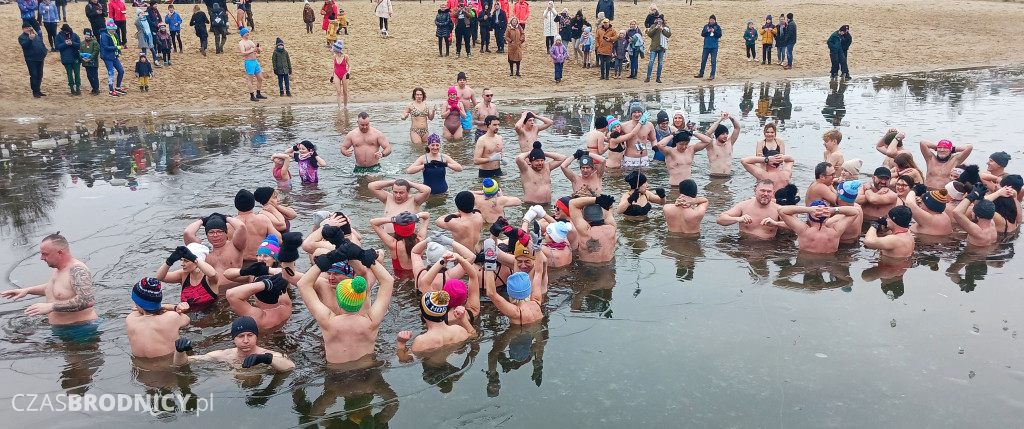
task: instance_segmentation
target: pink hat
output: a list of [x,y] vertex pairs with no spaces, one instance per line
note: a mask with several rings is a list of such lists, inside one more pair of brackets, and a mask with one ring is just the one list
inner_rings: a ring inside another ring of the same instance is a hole
[[456,279],[450,279],[444,284],[443,291],[447,292],[450,298],[449,304],[449,308],[454,308],[465,304],[467,297],[467,285],[462,280]]
[[953,145],[951,141],[947,139],[942,139],[944,140],[940,140],[937,144],[937,148],[941,148],[952,149]]

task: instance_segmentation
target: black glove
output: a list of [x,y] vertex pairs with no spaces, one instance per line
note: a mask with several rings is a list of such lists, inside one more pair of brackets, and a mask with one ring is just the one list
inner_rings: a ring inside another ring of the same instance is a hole
[[302,233],[298,232],[290,232],[282,235],[278,257],[279,262],[295,262],[299,256],[298,249],[301,245],[303,241]]
[[508,221],[503,216],[499,216],[495,223],[496,224],[500,227],[502,231],[507,233],[511,227]]
[[377,251],[374,249],[363,249],[358,259],[365,267],[370,268],[376,261],[378,257]]
[[503,231],[503,228],[497,223],[492,223],[489,229],[490,234],[496,237],[500,237]]
[[661,198],[665,198],[666,196],[666,190],[663,188],[657,188],[653,191]]
[[192,350],[191,340],[184,338],[180,338],[175,341],[175,350],[178,352],[187,352]]
[[288,281],[284,279],[280,273],[279,273],[272,276],[266,275],[256,279],[264,284],[264,291],[271,292],[279,294],[285,290],[288,285]]
[[973,190],[965,197],[968,201],[975,202],[984,198],[987,190],[987,186],[983,183],[980,182],[973,185]]
[[343,242],[345,241],[345,235],[341,227],[330,225],[326,225],[321,228],[321,233],[323,238],[337,247]]
[[363,251],[362,248],[348,240],[345,241],[339,244],[336,249],[343,256],[343,260],[358,260],[361,256]]
[[640,194],[639,190],[633,190],[629,196],[627,197],[627,201],[629,204],[633,204],[637,202],[639,198]]
[[585,155],[589,152],[582,150],[584,149],[578,149],[574,152],[573,157],[578,160],[579,159],[584,155]]
[[430,161],[426,164],[432,167],[439,167],[443,168],[447,167],[448,163],[447,162],[434,160],[435,161]]
[[248,356],[243,360],[242,364],[242,368],[249,368],[255,365],[261,364],[265,364],[270,365],[274,356],[270,353],[265,353],[263,354],[253,354]]
[[877,221],[873,221],[870,223],[870,227],[872,227],[876,229],[877,230],[881,230],[888,227],[887,226],[888,221],[887,217],[881,217],[876,220]]
[[175,251],[179,253],[180,257],[188,260],[191,262],[195,263],[197,259],[196,255],[193,254],[187,247],[183,246],[178,246]]
[[458,214],[449,214],[444,218],[444,222],[450,222],[452,219],[460,217]]
[[184,248],[180,246],[171,253],[165,261],[168,266],[172,266],[178,261],[183,258],[179,249]]
[[912,189],[916,196],[920,197],[921,196],[922,196],[929,191],[927,191],[927,186],[922,183],[920,183],[915,185]]
[[596,203],[600,206],[605,210],[610,210],[610,209],[614,202],[614,198],[609,195],[603,194],[596,197]]
[[315,257],[314,260],[315,265],[319,268],[321,272],[327,272],[334,263],[346,260],[343,253],[336,249],[325,254]]
[[256,277],[263,276],[267,276],[269,273],[269,269],[265,263],[261,262],[258,262],[246,267],[239,270],[239,274],[245,276],[252,276]]

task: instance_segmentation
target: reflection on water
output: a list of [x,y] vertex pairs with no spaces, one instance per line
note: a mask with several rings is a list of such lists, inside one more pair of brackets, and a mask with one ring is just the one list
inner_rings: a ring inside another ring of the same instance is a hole
[[[281,190],[281,201],[299,212],[294,230],[309,232],[314,209],[341,210],[353,218],[368,244],[380,246],[366,222],[383,210],[365,188],[372,179],[400,177],[423,148],[407,144],[407,124],[398,121],[395,105],[367,105],[372,123],[391,139],[395,150],[378,176],[356,176],[338,149],[358,110],[338,115],[317,107],[284,107],[208,115],[146,116],[4,126],[0,164],[0,234],[7,242],[3,268],[9,283],[27,285],[41,283],[49,271],[36,258],[39,238],[58,229],[71,237],[73,254],[88,263],[97,281],[97,309],[105,318],[98,341],[65,344],[52,338],[44,322],[20,315],[25,303],[0,302],[0,410],[9,410],[8,398],[20,393],[177,393],[216,398],[216,413],[198,413],[195,400],[156,418],[208,425],[235,425],[242,415],[269,427],[478,426],[551,427],[678,426],[681,416],[697,426],[819,426],[949,427],[975,423],[980,415],[990,427],[1014,427],[1024,409],[1015,398],[1024,395],[1024,379],[1014,370],[1024,349],[1012,334],[1021,328],[1016,305],[1024,296],[1015,286],[1022,274],[1011,240],[982,255],[963,248],[962,238],[921,241],[913,258],[890,262],[859,246],[846,247],[827,259],[799,253],[791,234],[769,242],[748,239],[713,223],[719,213],[752,195],[754,182],[735,161],[732,179],[706,179],[707,158],[697,155],[694,177],[710,204],[699,238],[669,235],[657,207],[648,221],[621,221],[614,264],[598,267],[579,264],[552,270],[546,318],[533,326],[512,327],[489,305],[482,309],[479,340],[402,363],[395,356],[394,338],[400,330],[422,330],[412,281],[399,280],[369,369],[353,370],[325,365],[318,326],[292,290],[294,312],[286,326],[261,338],[266,347],[287,353],[298,365],[292,373],[233,372],[216,365],[171,370],[165,362],[131,359],[122,321],[130,306],[126,286],[154,272],[190,221],[215,211],[229,213],[235,190],[272,184],[270,155],[308,138],[329,164],[320,171],[321,182]],[[837,125],[842,131],[845,157],[865,159],[865,171],[882,161],[873,143],[891,125],[916,138],[938,139],[957,129],[956,139],[978,141],[977,164],[997,147],[1024,158],[1020,145],[1007,130],[961,124],[1013,124],[1024,106],[1022,69],[1009,68],[885,76],[851,81],[752,82],[667,91],[524,100],[497,95],[504,139],[514,141],[512,125],[525,108],[551,118],[555,124],[540,136],[547,149],[571,154],[597,115],[624,116],[629,101],[637,97],[651,110],[678,110],[705,129],[725,110],[743,119],[736,157],[751,153],[765,122],[778,121],[788,152],[798,159],[793,179],[804,188],[821,153],[821,131]],[[203,353],[229,345],[231,312],[223,305],[195,315],[183,332]],[[468,140],[445,143],[444,152],[468,166],[474,145]],[[453,191],[480,187],[472,171],[447,176]],[[450,210],[449,196],[433,196],[425,207],[435,218]],[[612,196],[627,190],[619,171],[608,171],[604,184]],[[669,174],[658,164],[647,173],[653,187],[666,186]],[[507,194],[523,194],[513,167],[501,184]],[[18,425],[46,418],[43,414],[7,413]],[[555,196],[569,194],[568,183],[556,170],[553,182]],[[108,423],[123,418],[119,413],[89,416]],[[178,285],[167,285],[166,296],[177,297]],[[973,325],[1002,328],[974,332]]]

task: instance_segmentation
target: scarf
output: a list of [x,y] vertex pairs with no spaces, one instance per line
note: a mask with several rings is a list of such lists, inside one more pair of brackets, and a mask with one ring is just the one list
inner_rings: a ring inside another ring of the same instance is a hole
[[555,242],[547,243],[548,247],[554,250],[559,250],[564,249],[567,247],[568,243],[567,241],[558,243]]
[[[447,101],[451,111],[455,112],[459,112],[459,100],[457,96],[454,100],[449,97]],[[449,96],[452,94],[457,94],[457,90],[453,85],[448,91]]]

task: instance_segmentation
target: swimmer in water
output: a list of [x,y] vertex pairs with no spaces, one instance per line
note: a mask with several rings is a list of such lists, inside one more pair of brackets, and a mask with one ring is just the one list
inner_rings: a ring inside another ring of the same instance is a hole
[[[913,234],[909,233],[912,216],[911,210],[906,206],[901,205],[891,208],[886,217],[881,217],[871,223],[864,239],[864,247],[870,249],[878,249],[884,257],[903,259],[911,256],[915,248],[915,240]],[[880,235],[884,232],[888,233],[884,235]]]
[[[205,245],[198,243],[191,243],[187,246],[179,246],[156,271],[155,278],[163,282],[182,284],[180,301],[188,304],[189,308],[198,311],[205,310],[214,304],[218,297],[218,273],[214,267],[206,261],[209,250]],[[179,260],[181,264],[181,269],[171,272],[170,268]]]
[[[848,206],[842,207],[829,207],[826,202],[818,200],[805,207],[796,205],[779,207],[778,211],[781,218],[786,225],[797,234],[799,250],[803,252],[822,254],[834,254],[838,249],[840,238],[849,225],[859,218],[861,211],[859,207]],[[805,223],[795,215],[802,213],[807,214],[808,219]]]
[[[397,351],[400,361],[410,361],[412,357],[409,353],[424,353],[448,345],[460,343],[476,336],[477,332],[469,321],[464,307],[454,307],[449,314],[450,295],[445,290],[424,293],[420,299],[420,317],[426,326],[426,332],[418,335],[410,348],[406,345],[413,337],[412,331],[400,331],[397,336]],[[449,320],[457,321],[457,324],[448,325]]]
[[392,148],[384,134],[376,128],[370,126],[370,118],[368,113],[360,112],[357,117],[357,128],[347,133],[340,150],[342,155],[348,157],[354,155],[355,162],[354,173],[374,173],[381,171],[380,160],[384,157],[389,156],[392,152]]
[[691,178],[678,183],[680,194],[673,204],[663,204],[663,212],[669,232],[689,234],[699,234],[701,230],[701,223],[709,205],[709,200],[704,197],[697,197],[698,186]]
[[948,181],[948,177],[952,169],[956,166],[964,163],[973,150],[973,146],[969,144],[963,144],[955,147],[950,140],[943,139],[937,143],[933,143],[926,140],[921,140],[920,144],[921,152],[925,159],[926,173],[924,184],[931,190],[943,188]]
[[179,338],[179,330],[190,323],[190,318],[183,313],[190,309],[188,302],[180,302],[174,305],[162,305],[163,290],[160,281],[155,278],[144,278],[135,284],[130,292],[134,307],[125,320],[126,332],[133,356],[141,358],[155,358],[169,355],[175,352],[174,344]]
[[652,208],[651,204],[652,202],[663,205],[665,204],[666,192],[664,188],[648,189],[647,176],[638,171],[634,171],[625,177],[625,180],[632,190],[623,193],[617,208],[617,213],[628,217],[645,219]]
[[441,116],[444,120],[443,131],[443,138],[450,140],[460,140],[463,136],[463,132],[462,121],[468,117],[468,107],[459,99],[458,90],[453,86],[448,89],[446,104],[443,106]]
[[93,309],[95,302],[92,275],[86,265],[72,256],[67,239],[58,233],[45,236],[40,245],[40,258],[51,268],[55,270],[46,283],[30,287],[3,291],[0,296],[12,300],[17,300],[31,294],[47,297],[45,302],[33,304],[24,310],[26,316],[36,316],[47,315],[50,326],[58,326],[92,324],[100,318]]
[[188,356],[185,352],[192,351],[191,339],[180,338],[174,342],[175,352],[173,360],[174,365],[182,365],[197,361],[219,361],[234,364],[240,364],[242,368],[249,368],[256,365],[265,364],[278,371],[288,371],[295,368],[295,364],[282,353],[266,349],[257,345],[259,330],[255,320],[248,316],[240,316],[233,321],[231,327],[231,333],[235,347],[211,352],[205,354]]
[[785,223],[781,221],[778,210],[780,206],[772,200],[775,194],[774,183],[769,179],[760,179],[755,186],[753,198],[741,202],[721,214],[717,219],[718,225],[727,226],[738,223],[741,234],[752,236],[763,240],[774,239],[779,227],[785,227]]

